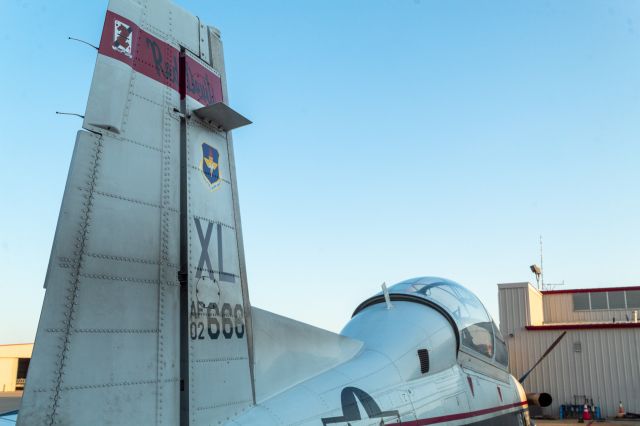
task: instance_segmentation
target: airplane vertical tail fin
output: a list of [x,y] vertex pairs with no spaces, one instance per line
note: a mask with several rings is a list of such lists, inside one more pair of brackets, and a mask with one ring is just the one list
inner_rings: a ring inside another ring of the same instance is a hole
[[181,420],[190,424],[218,424],[253,403],[250,318],[230,128],[238,116],[220,102],[227,102],[221,44],[218,33],[167,0],[111,0],[107,11],[83,127],[78,134],[63,198],[45,284],[46,291],[18,424],[176,424]]

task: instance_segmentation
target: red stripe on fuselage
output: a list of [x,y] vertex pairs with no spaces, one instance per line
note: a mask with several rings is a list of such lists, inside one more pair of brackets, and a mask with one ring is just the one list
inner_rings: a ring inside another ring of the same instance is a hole
[[[174,47],[141,29],[132,21],[108,10],[106,16],[99,48],[99,53],[120,61],[132,67],[132,69],[177,91],[179,90],[179,49]],[[204,105],[209,105],[223,100],[221,78],[187,55],[186,60],[186,94]],[[129,54],[114,47],[114,43],[120,33],[116,34],[115,20],[116,20],[131,28],[131,48]]]
[[448,415],[397,423],[393,425],[412,426],[419,426],[435,424],[450,421],[460,420],[480,416],[518,407],[527,406],[527,401],[521,401],[516,403],[495,407],[469,412]]

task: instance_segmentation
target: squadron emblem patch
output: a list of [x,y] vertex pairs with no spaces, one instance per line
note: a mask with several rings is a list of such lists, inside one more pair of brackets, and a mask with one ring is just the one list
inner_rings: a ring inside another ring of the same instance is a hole
[[219,189],[222,182],[220,177],[219,164],[219,152],[211,146],[204,143],[202,145],[203,157],[201,163],[201,170],[212,191]]
[[123,53],[130,58],[132,57],[132,30],[130,26],[116,19],[114,22],[114,33],[112,47],[115,50]]

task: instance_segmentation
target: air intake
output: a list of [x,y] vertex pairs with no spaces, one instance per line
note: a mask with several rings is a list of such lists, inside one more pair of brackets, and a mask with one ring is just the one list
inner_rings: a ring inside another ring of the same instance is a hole
[[419,349],[417,352],[419,357],[421,373],[424,374],[428,372],[429,370],[429,354],[427,349]]

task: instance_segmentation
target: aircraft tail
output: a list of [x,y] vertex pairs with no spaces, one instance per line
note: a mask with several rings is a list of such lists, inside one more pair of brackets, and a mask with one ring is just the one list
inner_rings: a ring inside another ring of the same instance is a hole
[[219,424],[255,402],[251,322],[236,185],[231,129],[248,121],[228,107],[222,46],[218,32],[166,0],[111,0],[108,7],[82,131],[78,132],[45,281],[46,292],[19,417],[19,425],[64,424]]

